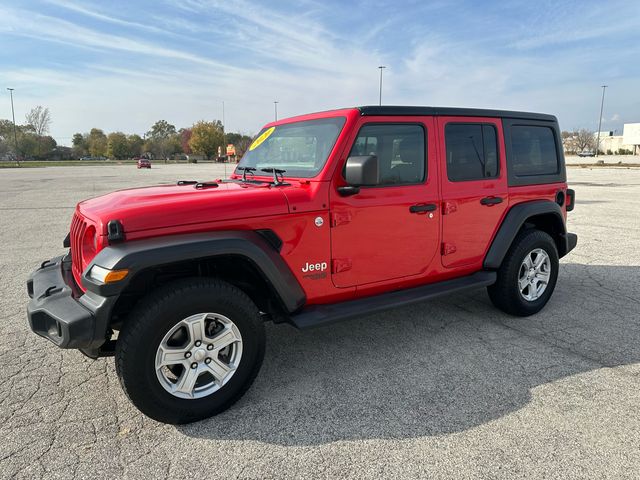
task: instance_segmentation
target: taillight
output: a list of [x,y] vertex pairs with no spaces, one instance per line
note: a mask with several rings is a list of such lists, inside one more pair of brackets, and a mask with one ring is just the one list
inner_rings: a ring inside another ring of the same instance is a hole
[[569,211],[568,212],[573,210],[575,205],[575,191],[572,189],[567,189],[566,196],[566,211]]

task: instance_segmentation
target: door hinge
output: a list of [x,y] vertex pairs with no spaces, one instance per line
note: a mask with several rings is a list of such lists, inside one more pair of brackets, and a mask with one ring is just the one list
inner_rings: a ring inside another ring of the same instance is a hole
[[333,274],[342,272],[350,270],[352,267],[352,260],[348,258],[341,259],[332,259],[332,272]]
[[457,250],[455,244],[444,242],[443,241],[441,248],[441,254],[444,256],[452,254],[456,252]]
[[334,227],[341,225],[347,224],[347,223],[351,222],[352,218],[351,212],[347,211],[343,212],[336,212],[332,213],[331,218],[331,226]]
[[448,215],[453,213],[457,211],[457,203],[450,201],[444,201],[442,205],[442,214],[444,215]]

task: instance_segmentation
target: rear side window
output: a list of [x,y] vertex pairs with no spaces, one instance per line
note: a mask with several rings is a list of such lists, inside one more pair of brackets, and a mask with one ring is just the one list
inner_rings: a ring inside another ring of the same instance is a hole
[[425,180],[426,166],[425,130],[421,125],[413,124],[381,124],[366,124],[360,129],[349,156],[374,155],[378,157],[380,177],[380,185],[405,185],[421,183]]
[[558,157],[556,149],[556,142],[552,128],[540,126],[518,125],[511,126],[511,142],[513,154],[511,163],[515,176],[551,175],[559,173],[559,166]]
[[454,182],[480,180],[488,178],[496,178],[499,173],[499,166],[496,128],[490,124],[464,124],[448,123],[445,128],[446,156],[446,163],[448,179]]

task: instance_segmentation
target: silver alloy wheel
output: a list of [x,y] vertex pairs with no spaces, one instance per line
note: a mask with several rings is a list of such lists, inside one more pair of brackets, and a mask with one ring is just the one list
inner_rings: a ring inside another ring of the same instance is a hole
[[551,261],[549,255],[542,248],[537,248],[528,253],[521,264],[518,276],[518,286],[520,293],[525,300],[530,301],[535,301],[544,293],[550,280],[551,272]]
[[236,325],[226,316],[216,313],[198,313],[182,320],[169,330],[158,346],[155,362],[156,375],[160,383],[167,392],[179,398],[192,399],[200,398],[210,395],[220,389],[231,379],[240,363],[242,356],[243,344],[240,332]]

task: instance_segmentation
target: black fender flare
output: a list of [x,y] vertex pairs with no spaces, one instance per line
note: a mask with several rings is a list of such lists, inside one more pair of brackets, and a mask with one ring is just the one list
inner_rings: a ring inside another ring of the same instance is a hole
[[[278,251],[262,236],[254,231],[246,231],[221,231],[193,234],[175,235],[113,244],[100,251],[89,264],[82,275],[82,283],[85,288],[101,296],[112,296],[117,295],[124,290],[135,275],[149,268],[177,263],[182,261],[202,259],[225,255],[241,256],[251,261],[280,298],[283,306],[291,314],[302,307],[306,301],[305,293],[290,269]],[[126,278],[119,282],[111,284],[101,284],[87,275],[94,264],[111,270],[128,269],[129,273]]]
[[484,268],[494,270],[499,268],[506,254],[518,233],[527,220],[540,215],[552,215],[554,219],[554,224],[559,238],[555,239],[557,243],[559,256],[562,257],[573,247],[568,244],[572,241],[568,238],[573,234],[567,234],[565,222],[560,206],[555,202],[548,200],[534,200],[536,201],[525,202],[514,205],[508,212],[504,218],[497,233],[494,238],[484,260],[483,264]]

